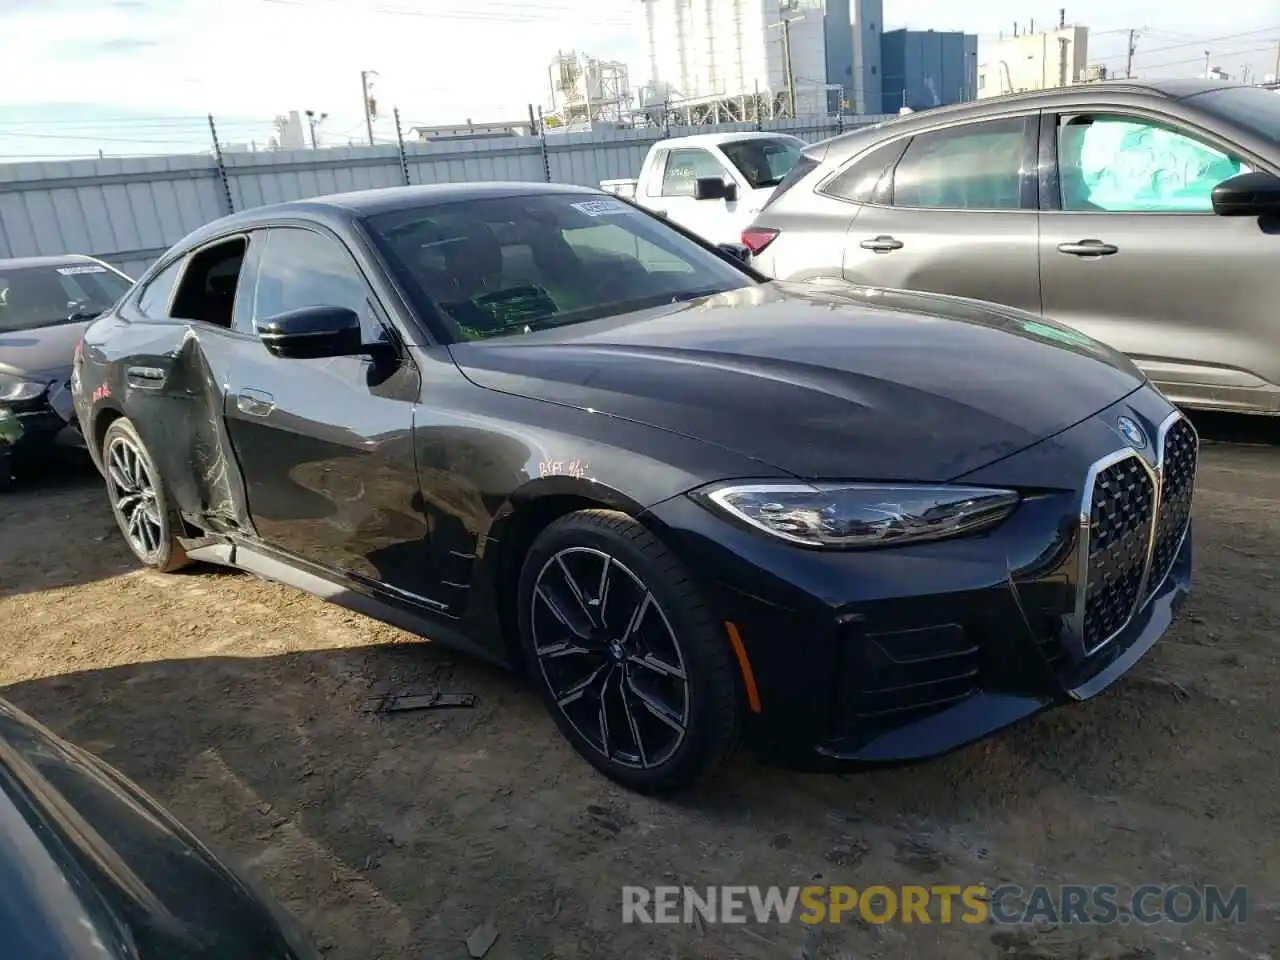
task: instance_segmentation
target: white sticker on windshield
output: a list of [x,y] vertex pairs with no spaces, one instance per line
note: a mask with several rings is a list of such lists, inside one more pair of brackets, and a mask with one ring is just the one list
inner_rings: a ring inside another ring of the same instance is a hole
[[576,209],[588,216],[593,217],[622,214],[629,212],[630,208],[622,202],[614,200],[594,200],[570,204]]
[[107,272],[106,268],[100,265],[88,264],[80,265],[57,268],[58,273],[65,276],[85,274],[90,274],[103,273]]

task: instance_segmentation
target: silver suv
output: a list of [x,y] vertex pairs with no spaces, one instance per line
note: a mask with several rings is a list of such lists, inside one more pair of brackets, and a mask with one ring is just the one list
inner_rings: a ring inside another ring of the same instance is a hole
[[742,237],[757,268],[778,279],[834,276],[869,285],[936,292],[991,301],[1050,316],[1128,354],[1176,404],[1211,409],[1280,415],[1280,91],[1204,81],[1105,82],[989,99],[914,114],[810,146]]

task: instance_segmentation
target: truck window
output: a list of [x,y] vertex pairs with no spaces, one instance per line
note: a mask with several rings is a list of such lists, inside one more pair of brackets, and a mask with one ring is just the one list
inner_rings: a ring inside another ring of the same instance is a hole
[[662,186],[662,196],[671,197],[693,197],[695,192],[695,184],[698,179],[709,178],[724,178],[727,172],[719,160],[706,150],[702,149],[685,148],[670,151],[664,172]]
[[766,139],[758,137],[720,144],[720,148],[746,180],[753,189],[773,187],[780,184],[801,156],[803,144],[799,139],[784,137]]

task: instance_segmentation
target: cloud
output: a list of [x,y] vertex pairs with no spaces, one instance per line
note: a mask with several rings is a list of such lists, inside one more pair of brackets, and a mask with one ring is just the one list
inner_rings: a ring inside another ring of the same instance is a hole
[[121,56],[130,56],[141,50],[158,46],[160,41],[134,37],[114,37],[103,39],[82,39],[51,45],[51,51],[56,58],[76,60],[93,59],[110,59]]
[[489,4],[488,0],[207,0],[168,0],[163,4],[126,0],[80,4],[73,16],[64,0],[42,0],[6,17],[6,32],[24,42],[0,61],[0,106],[33,101],[84,102],[86,91],[120,108],[153,109],[183,114],[228,113],[265,119],[291,109],[329,112],[333,125],[362,123],[360,70],[377,70],[376,91],[384,111],[399,104],[406,122],[440,122],[524,115],[527,103],[547,100],[547,64],[559,49],[572,47],[586,51],[627,49],[633,38],[629,29],[632,0],[557,0],[550,8],[534,0]]

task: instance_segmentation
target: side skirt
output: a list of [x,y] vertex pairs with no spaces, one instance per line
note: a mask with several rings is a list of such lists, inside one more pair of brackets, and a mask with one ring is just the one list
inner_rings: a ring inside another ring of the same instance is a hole
[[266,580],[277,582],[311,594],[323,600],[397,627],[432,642],[436,642],[510,670],[512,664],[470,639],[457,628],[409,607],[404,601],[399,602],[373,595],[374,587],[367,593],[358,591],[327,572],[259,545],[222,537],[179,539],[188,557],[192,560],[240,569]]

